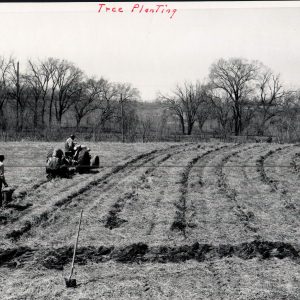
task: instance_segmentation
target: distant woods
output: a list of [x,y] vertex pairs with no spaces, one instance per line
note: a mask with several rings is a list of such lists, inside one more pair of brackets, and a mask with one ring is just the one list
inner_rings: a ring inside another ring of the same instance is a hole
[[66,60],[50,58],[43,61],[36,61],[28,60],[25,72],[21,72],[19,64],[15,59],[0,57],[0,127],[2,131],[2,135],[15,133],[22,137],[33,136],[44,138],[58,137],[59,133],[66,127],[75,132],[82,127],[89,129],[85,132],[95,136],[100,132],[121,132],[124,136],[134,127],[135,109],[135,103],[140,99],[139,92],[128,83],[114,83],[102,78],[87,77],[76,65]]
[[284,141],[299,140],[299,122],[300,94],[299,90],[288,90],[284,88],[279,75],[275,73],[260,62],[234,58],[226,60],[220,59],[210,66],[208,79],[204,82],[197,81],[178,84],[169,94],[160,94],[155,102],[143,102],[137,89],[129,83],[112,82],[104,78],[89,77],[73,63],[62,59],[49,58],[44,60],[29,60],[21,67],[16,59],[0,57],[0,139],[20,139],[24,138],[50,140],[59,139],[72,132],[77,132],[83,138],[95,140],[110,140],[127,142],[142,141],[169,141],[192,137],[200,138],[213,137],[229,138],[233,136],[272,136]]
[[233,58],[228,60],[220,59],[211,65],[209,72],[209,79],[204,84],[198,81],[194,83],[188,82],[178,85],[170,95],[160,95],[160,99],[177,120],[183,134],[191,135],[196,125],[198,125],[197,131],[203,132],[205,124],[210,126],[210,130],[225,138],[232,135],[237,136],[243,135],[260,136],[272,136],[281,141],[299,140],[299,122],[300,94],[299,90],[289,90],[284,88],[279,75],[275,73],[261,63],[256,61],[251,62],[245,59]]

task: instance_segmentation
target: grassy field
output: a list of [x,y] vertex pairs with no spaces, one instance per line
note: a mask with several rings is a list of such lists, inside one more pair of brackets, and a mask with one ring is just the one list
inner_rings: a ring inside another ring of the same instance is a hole
[[[8,183],[17,187],[12,205],[0,211],[0,299],[300,299],[300,208],[299,203],[300,145],[286,144],[172,143],[127,144],[115,143],[88,143],[92,155],[99,155],[101,167],[98,172],[74,176],[70,179],[46,180],[45,159],[48,149],[54,146],[63,147],[61,143],[1,143],[0,150],[6,157],[6,178]],[[79,286],[74,289],[65,287],[64,277],[68,277],[79,216],[83,208],[83,218],[75,264],[75,277]]]

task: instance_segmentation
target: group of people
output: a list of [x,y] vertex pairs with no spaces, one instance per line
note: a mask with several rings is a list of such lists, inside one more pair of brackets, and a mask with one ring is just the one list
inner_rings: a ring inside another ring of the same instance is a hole
[[[57,177],[55,176],[64,177],[68,177],[70,174],[69,166],[75,166],[75,169],[80,173],[84,172],[90,168],[91,162],[91,157],[89,153],[90,149],[83,145],[77,145],[75,141],[75,135],[72,134],[65,142],[65,153],[60,149],[55,149],[50,151],[47,156],[46,167],[46,173],[51,177]],[[9,187],[5,179],[4,170],[4,155],[0,154],[0,205],[2,202],[2,191],[3,187]],[[97,156],[95,161],[92,161],[92,165],[96,167],[99,166],[99,159]]]
[[89,153],[90,149],[83,145],[78,145],[75,141],[75,135],[72,134],[65,142],[65,153],[60,149],[56,149],[52,150],[48,153],[46,165],[46,172],[49,176],[54,177],[58,176],[62,177],[66,177],[70,175],[70,171],[68,166],[74,166],[78,172],[83,172],[90,164],[91,157]]

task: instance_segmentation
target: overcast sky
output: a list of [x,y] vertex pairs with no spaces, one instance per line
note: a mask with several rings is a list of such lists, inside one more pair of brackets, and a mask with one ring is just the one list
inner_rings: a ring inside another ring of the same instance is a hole
[[[141,13],[136,9],[131,14],[131,9],[136,2],[128,3],[105,3],[111,7],[123,7],[123,13],[105,12],[103,8],[99,14],[99,3],[28,3],[0,4],[0,55],[8,56],[12,55],[20,60],[20,64],[24,69],[27,58],[40,59],[50,57],[63,58],[73,62],[89,76],[103,77],[116,82],[129,82],[140,90],[143,100],[149,101],[154,99],[158,91],[165,92],[171,91],[176,84],[188,80],[202,80],[208,76],[210,65],[219,58],[240,57],[259,60],[280,74],[286,84],[300,87],[300,2],[280,2],[216,3],[150,2],[138,3],[145,6]],[[169,10],[178,9],[171,19],[171,13],[146,13],[145,8],[156,9],[158,4],[165,4]]]

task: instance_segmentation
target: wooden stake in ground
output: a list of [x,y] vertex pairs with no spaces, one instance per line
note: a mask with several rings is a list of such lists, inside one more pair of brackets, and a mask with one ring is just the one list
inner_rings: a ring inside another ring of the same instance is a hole
[[71,278],[73,273],[75,257],[76,253],[76,251],[78,243],[80,229],[82,217],[83,212],[83,208],[81,211],[79,223],[78,228],[77,235],[74,247],[72,262],[71,268],[70,275],[68,279],[65,278],[66,286],[69,287],[76,287],[76,279],[73,279]]

